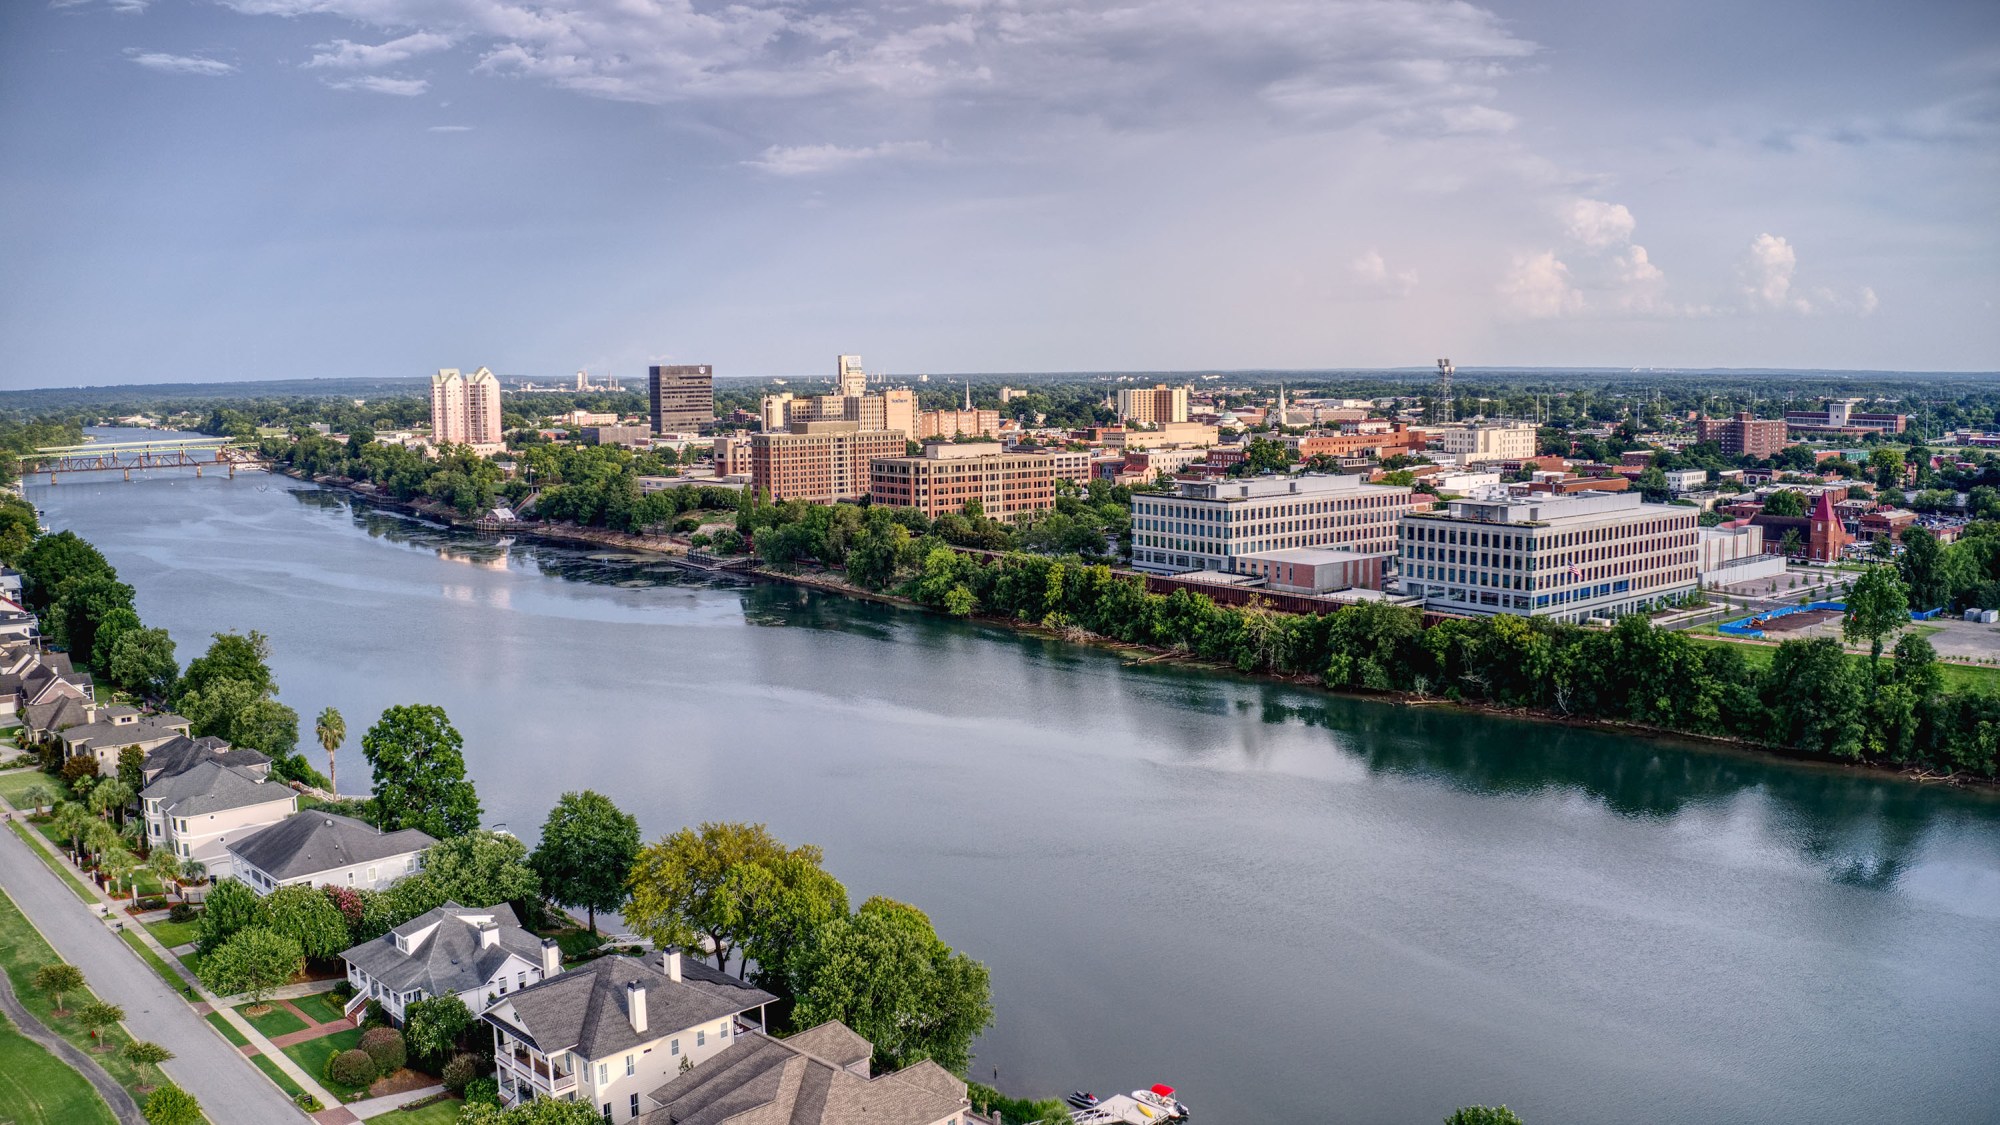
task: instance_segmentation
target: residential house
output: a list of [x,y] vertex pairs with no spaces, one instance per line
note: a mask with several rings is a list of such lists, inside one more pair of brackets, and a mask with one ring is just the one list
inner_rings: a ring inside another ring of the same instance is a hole
[[96,759],[99,775],[116,774],[121,752],[128,746],[148,751],[189,734],[191,724],[187,719],[171,714],[148,714],[126,705],[91,706],[85,722],[62,729],[55,734],[62,744],[64,759],[86,756]]
[[673,1080],[685,1065],[697,1070],[744,1033],[762,1028],[764,1006],[777,998],[735,977],[671,950],[639,959],[620,956],[603,957],[499,999],[482,1017],[494,1028],[497,1075],[502,1103],[513,1105],[538,1097],[585,1102],[598,1108],[606,1121],[631,1122],[645,1112],[644,1096]]
[[268,780],[266,774],[224,763],[213,756],[151,782],[139,795],[148,841],[153,849],[165,848],[178,858],[199,860],[216,879],[235,873],[227,847],[232,837],[240,839],[297,813],[297,795],[283,783]]
[[381,937],[345,950],[341,955],[356,994],[347,1006],[349,1013],[373,999],[400,1025],[408,1003],[455,994],[475,1014],[481,1013],[500,998],[562,972],[560,951],[553,939],[539,939],[520,926],[510,906],[468,908],[450,902],[406,922]]
[[872,1043],[836,1020],[782,1039],[773,1039],[759,1032],[746,1033],[705,1064],[680,1075],[647,1096],[659,1106],[644,1118],[643,1125],[966,1125],[973,1119],[966,1083],[929,1059],[894,1072],[871,1076]]
[[380,890],[420,868],[422,853],[438,841],[414,828],[386,832],[353,818],[320,811],[304,811],[227,844],[233,874],[261,895],[286,885],[330,885]]
[[202,762],[212,761],[245,770],[260,777],[269,777],[271,760],[260,752],[246,748],[233,748],[225,740],[210,736],[195,738],[181,736],[153,748],[147,752],[142,765],[142,783],[149,785],[162,777],[178,773]]

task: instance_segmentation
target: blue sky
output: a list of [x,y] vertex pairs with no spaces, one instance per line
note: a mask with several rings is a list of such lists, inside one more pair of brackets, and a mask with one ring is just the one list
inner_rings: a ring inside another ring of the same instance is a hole
[[1483,4],[1382,0],[900,0],[888,4],[623,0],[23,0],[0,9],[0,386],[400,374],[484,364],[507,374],[640,373],[647,362],[713,362],[719,374],[824,374],[841,351],[889,373],[1413,365],[1447,353],[1466,365],[1741,366],[1993,370],[2000,361],[2000,4],[1549,0]]

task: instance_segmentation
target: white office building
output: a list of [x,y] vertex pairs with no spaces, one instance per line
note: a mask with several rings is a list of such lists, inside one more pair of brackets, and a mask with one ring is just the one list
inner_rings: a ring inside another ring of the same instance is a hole
[[1358,476],[1301,474],[1284,476],[1182,482],[1175,493],[1133,495],[1134,567],[1163,574],[1205,569],[1237,574],[1243,556],[1290,548],[1334,546],[1361,552],[1389,552],[1395,550],[1397,521],[1408,512],[1426,510],[1433,500],[1409,487],[1366,484]]
[[1531,458],[1537,454],[1537,432],[1535,426],[1528,422],[1503,421],[1448,427],[1430,432],[1441,442],[1442,451],[1462,465]]
[[1645,503],[1637,493],[1499,495],[1451,501],[1441,510],[1409,514],[1400,521],[1398,550],[1403,593],[1423,597],[1426,608],[1452,613],[1508,613],[1580,621],[1592,617],[1611,618],[1648,609],[1698,590],[1697,508]]

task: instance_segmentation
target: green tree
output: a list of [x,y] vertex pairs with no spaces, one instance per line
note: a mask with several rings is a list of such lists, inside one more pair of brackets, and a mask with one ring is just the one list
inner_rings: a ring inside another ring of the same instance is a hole
[[180,875],[181,861],[163,846],[155,849],[148,855],[143,871],[160,883],[163,893],[173,893],[177,888],[176,881]]
[[1838,640],[1828,637],[1783,642],[1774,655],[1765,683],[1766,703],[1773,720],[1772,733],[1782,745],[1840,757],[1857,757],[1860,751],[1861,724],[1865,700],[1864,672],[1851,662]]
[[149,1125],[202,1125],[205,1118],[197,1100],[185,1090],[170,1083],[160,1087],[147,1097],[143,1107],[143,1114]]
[[257,695],[276,694],[276,684],[268,666],[269,650],[268,637],[253,630],[246,635],[232,632],[214,634],[208,651],[190,662],[180,681],[179,690],[182,694],[207,690],[213,684],[224,680],[248,684]]
[[510,1108],[504,1108],[492,1103],[466,1103],[457,1120],[457,1125],[601,1125],[602,1120],[587,1102],[569,1102],[548,1098],[537,1098]]
[[632,867],[629,902],[623,914],[626,923],[662,947],[698,948],[707,941],[718,969],[729,972],[729,962],[756,924],[739,896],[746,886],[736,870],[747,865],[775,865],[787,855],[798,855],[817,866],[823,858],[819,848],[809,845],[789,849],[772,836],[763,824],[705,823],[698,829],[683,828],[643,849]]
[[66,996],[83,991],[86,985],[82,971],[73,965],[58,961],[42,965],[36,971],[32,981],[34,989],[52,1000],[55,1014],[64,1015],[63,1001]]
[[1896,567],[1908,589],[1911,600],[1911,608],[1921,610],[1944,606],[1954,598],[1944,551],[1933,532],[1924,527],[1909,527],[1902,533],[1903,553],[1897,558]]
[[1883,489],[1901,488],[1906,466],[1903,456],[1895,450],[1886,448],[1877,448],[1870,454],[1868,464],[1875,477],[1876,484]]
[[143,627],[135,611],[128,607],[118,607],[107,611],[97,623],[96,635],[89,656],[89,665],[101,673],[108,674],[112,663],[112,655],[117,641],[124,636]]
[[544,894],[562,906],[586,908],[590,932],[596,934],[595,911],[615,911],[626,902],[626,881],[640,849],[640,831],[636,818],[619,810],[609,798],[590,790],[563,793],[544,821],[540,840],[530,860],[541,881]]
[[172,691],[179,675],[179,667],[175,657],[175,645],[167,630],[158,628],[142,628],[118,634],[110,653],[108,673],[114,684],[145,697],[164,698]]
[[315,737],[327,755],[329,790],[337,795],[336,751],[346,738],[346,728],[344,719],[338,710],[330,706],[322,710],[315,722]]
[[1505,1107],[1470,1106],[1461,1108],[1445,1119],[1445,1125],[1523,1125],[1521,1119],[1514,1113]]
[[122,1007],[100,1001],[92,1001],[80,1007],[75,1014],[75,1021],[88,1031],[93,1040],[101,1040],[93,1049],[102,1050],[101,1034],[104,1029],[123,1021],[126,1015]]
[[874,1044],[876,1065],[893,1070],[927,1058],[962,1076],[970,1064],[972,1040],[992,1022],[987,968],[942,944],[925,914],[911,906],[873,897],[855,914],[822,929],[801,964],[802,984],[793,1021],[803,1027],[837,1018]]
[[404,1034],[409,1050],[417,1057],[433,1061],[441,1059],[453,1051],[460,1035],[475,1022],[473,1015],[461,999],[454,995],[417,1000],[406,1007]]
[[198,951],[204,956],[218,948],[241,930],[257,924],[261,916],[260,900],[254,891],[240,880],[226,878],[217,882],[206,896],[203,911],[194,924]]
[[307,958],[326,960],[336,957],[350,945],[347,922],[339,910],[321,889],[305,885],[292,885],[278,888],[262,898],[259,904],[259,925],[296,941]]
[[36,816],[40,816],[46,807],[52,804],[57,794],[51,785],[41,782],[36,782],[25,788],[22,793],[22,800],[32,807]]
[[509,903],[530,905],[540,900],[540,879],[529,863],[526,846],[511,834],[476,829],[441,841],[424,852],[421,870],[391,886],[387,892],[395,917],[412,917],[450,901],[473,908]]
[[143,765],[146,754],[138,747],[134,745],[125,747],[119,751],[117,777],[135,796],[144,786]]
[[745,961],[758,965],[757,978],[759,985],[786,997],[796,995],[801,987],[802,963],[822,930],[848,916],[849,902],[845,887],[821,866],[817,852],[800,849],[756,863],[740,864],[730,870],[726,890],[741,919],[740,932]]
[[1805,515],[1805,502],[1803,493],[1790,489],[1781,489],[1767,494],[1762,510],[1762,514],[1774,516],[1800,517]]
[[462,739],[441,708],[428,705],[390,706],[363,737],[363,751],[373,770],[373,796],[383,829],[418,828],[441,840],[477,829],[481,810],[474,785],[466,778]]
[[[127,1043],[119,1053],[124,1060],[143,1071],[150,1069],[156,1072],[159,1066],[175,1057],[173,1052],[159,1044],[148,1041],[135,1040]],[[139,1087],[143,1093],[145,1087]]]
[[200,958],[198,974],[203,984],[219,995],[246,994],[253,1003],[261,1003],[270,992],[286,984],[304,969],[304,955],[299,941],[292,937],[261,926],[251,926],[240,930],[214,950]]
[[133,588],[106,574],[88,574],[68,580],[59,588],[56,600],[42,619],[48,641],[65,646],[79,664],[91,664],[100,623],[108,616],[119,611],[131,613],[134,594]]
[[69,530],[39,537],[20,557],[20,566],[25,578],[26,594],[31,609],[46,610],[51,606],[66,583],[77,578],[95,575],[115,577],[115,570],[96,548]]
[[1908,590],[1891,566],[1870,566],[1856,582],[1846,599],[1842,626],[1843,638],[1849,645],[1865,640],[1870,644],[1871,667],[1878,662],[1886,639],[1910,623]]

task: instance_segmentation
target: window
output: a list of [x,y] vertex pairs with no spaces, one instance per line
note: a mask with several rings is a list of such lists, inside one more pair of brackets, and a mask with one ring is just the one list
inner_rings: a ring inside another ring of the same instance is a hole
[[[599,1062],[597,1069],[597,1085],[602,1086],[608,1084],[608,1063]],[[605,1112],[608,1119],[610,1111],[608,1102],[605,1107]]]
[[640,1112],[639,1101],[639,1094],[635,1092],[630,1097],[630,1113],[633,1118],[637,1118]]
[[670,1055],[675,1056],[679,1055],[679,1041],[677,1038],[670,1041]]
[[636,1071],[635,1055],[629,1054],[625,1056],[625,1076],[631,1076],[635,1075]]
[[613,1120],[613,1112],[611,1102],[606,1102],[602,1104],[602,1119],[609,1125]]
[[730,1022],[726,1020],[719,1025],[718,1038],[727,1039],[730,1031]]
[[705,1045],[705,1029],[697,1030],[697,1046],[701,1046]]
[[372,866],[367,869],[367,878],[371,883],[377,880],[377,868]]

